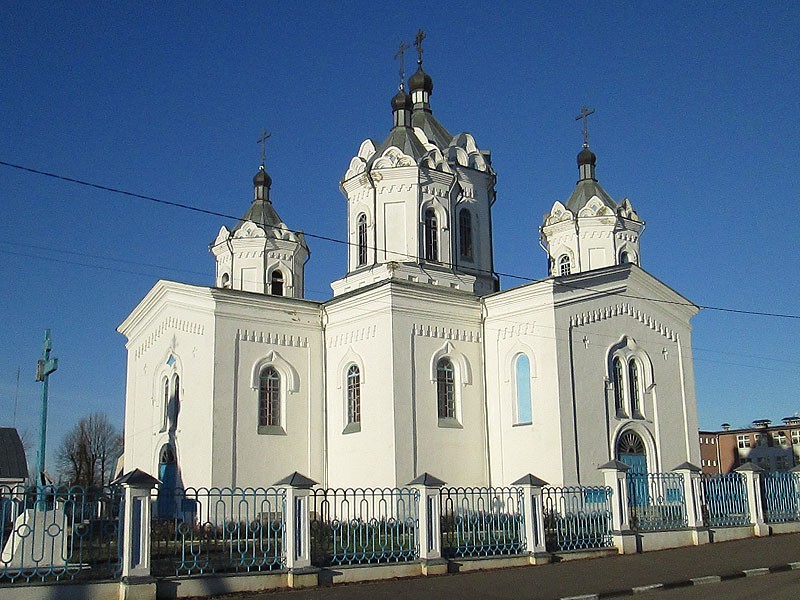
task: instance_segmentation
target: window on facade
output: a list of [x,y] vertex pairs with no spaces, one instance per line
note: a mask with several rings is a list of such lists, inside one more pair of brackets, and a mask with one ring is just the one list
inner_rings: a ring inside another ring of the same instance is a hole
[[368,257],[367,242],[367,219],[365,214],[361,213],[358,217],[357,222],[357,263],[359,267],[367,264]]
[[438,242],[438,226],[436,214],[433,208],[427,208],[424,214],[424,260],[435,261],[439,261]]
[[635,417],[641,415],[641,386],[639,372],[639,366],[636,360],[631,359],[628,364],[629,387],[630,395],[631,414]]
[[163,399],[161,421],[161,431],[166,431],[168,422],[168,411],[170,396],[170,391],[169,380],[166,376],[163,380]]
[[274,367],[268,366],[261,373],[259,383],[259,426],[280,426],[281,381],[279,373]]
[[521,354],[517,357],[515,366],[516,384],[516,399],[517,403],[516,420],[517,424],[528,424],[532,423],[532,405],[530,360],[527,355]]
[[446,357],[440,359],[437,363],[436,371],[437,381],[437,397],[438,415],[439,419],[455,419],[456,415],[455,406],[455,392],[454,369],[451,361]]
[[630,262],[630,257],[627,251],[623,250],[620,254],[620,258],[619,260],[620,264],[629,264]]
[[227,273],[223,273],[221,277],[221,287],[224,288],[229,288],[230,286],[230,275]]
[[737,435],[737,442],[738,448],[742,449],[746,448],[750,448],[750,442],[749,435],[744,434],[742,435]]
[[791,433],[791,437],[792,445],[800,445],[800,430],[792,430]]
[[361,420],[361,400],[360,377],[360,371],[358,365],[351,365],[347,372],[347,419],[348,425],[356,424],[360,424]]
[[788,448],[788,439],[785,432],[781,431],[779,432],[775,432],[772,434],[773,438],[773,444],[780,447],[784,448]]
[[570,259],[568,255],[563,255],[559,260],[559,275],[563,276],[571,274],[571,268]]
[[284,295],[284,278],[282,273],[279,269],[272,272],[271,279],[271,295],[282,296]]
[[180,377],[176,374],[173,380],[173,391],[168,410],[169,430],[174,431],[177,427],[178,417],[180,410]]
[[615,356],[612,363],[612,372],[615,404],[615,408],[617,415],[624,415],[624,400],[625,396],[624,391],[624,378],[621,358]]
[[768,445],[768,440],[766,435],[764,434],[755,434],[755,438],[756,446],[761,447],[769,446]]
[[473,256],[472,218],[470,210],[462,209],[459,214],[459,246],[461,258],[472,260]]

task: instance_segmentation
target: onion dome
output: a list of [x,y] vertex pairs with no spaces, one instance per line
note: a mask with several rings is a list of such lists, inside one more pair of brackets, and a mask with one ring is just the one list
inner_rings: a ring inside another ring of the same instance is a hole
[[271,186],[272,181],[270,176],[266,172],[263,166],[260,166],[258,171],[253,180],[254,187],[258,188],[261,187],[266,187],[268,190]]
[[577,163],[579,167],[585,165],[596,166],[596,155],[587,147],[589,146],[584,146],[577,156]]
[[409,80],[409,86],[411,91],[419,90],[423,90],[430,95],[432,93],[433,85],[432,78],[423,69],[421,64],[419,64],[418,69],[411,77]]
[[402,90],[400,90],[392,99],[391,103],[393,111],[406,110],[411,110],[411,97]]

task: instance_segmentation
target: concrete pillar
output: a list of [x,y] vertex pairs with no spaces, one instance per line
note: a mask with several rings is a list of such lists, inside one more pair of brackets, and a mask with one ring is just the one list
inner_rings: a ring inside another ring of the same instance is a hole
[[612,460],[597,468],[603,473],[606,486],[611,488],[612,492],[611,502],[613,527],[612,532],[613,541],[620,554],[629,554],[637,552],[637,534],[631,530],[629,504],[628,500],[627,473],[629,466],[617,460]]
[[120,523],[122,543],[122,567],[119,596],[120,600],[156,600],[156,583],[150,572],[151,522],[151,492],[161,481],[137,468],[113,481],[111,485],[121,485],[124,493],[124,508]]
[[704,522],[702,512],[701,469],[695,465],[685,462],[674,468],[672,472],[682,475],[683,481],[683,489],[686,511],[688,528],[692,530],[695,545],[705,544],[710,542],[709,532]]
[[447,572],[447,561],[442,557],[441,544],[441,503],[440,488],[446,483],[426,472],[406,484],[419,492],[418,516],[419,558],[422,564],[422,570],[424,575],[432,575],[443,574]]
[[760,537],[769,535],[769,529],[764,520],[764,516],[761,491],[761,477],[763,469],[752,463],[747,463],[735,469],[735,472],[742,473],[745,477],[745,488],[748,500],[748,504],[751,522],[753,529],[754,535]]
[[310,489],[318,483],[300,474],[295,472],[275,483],[275,487],[282,487],[285,492],[285,565],[289,573],[288,578],[288,585],[293,588],[317,587],[319,569],[311,565],[310,517],[309,502]]
[[531,563],[536,564],[550,563],[551,557],[546,548],[543,499],[542,490],[548,483],[531,474],[527,474],[511,484],[515,486],[523,487],[523,509],[526,541]]

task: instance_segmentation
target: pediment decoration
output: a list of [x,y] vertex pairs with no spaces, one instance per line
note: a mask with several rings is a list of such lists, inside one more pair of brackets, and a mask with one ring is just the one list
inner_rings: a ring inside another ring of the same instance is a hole
[[620,304],[610,305],[604,308],[576,314],[570,317],[570,326],[576,327],[602,321],[620,316],[630,316],[649,328],[670,340],[675,342],[679,341],[679,336],[676,332],[629,303],[618,303]]
[[337,372],[337,389],[341,389],[345,383],[347,369],[352,364],[357,365],[359,369],[360,381],[362,384],[366,382],[366,377],[363,358],[350,347],[349,348],[338,364]]
[[635,221],[642,222],[638,215],[633,208],[628,198],[623,199],[618,208],[617,212],[619,216]]
[[433,354],[430,365],[430,372],[431,382],[436,382],[437,376],[437,364],[440,359],[447,356],[452,362],[457,371],[457,381],[464,385],[472,385],[472,376],[470,363],[464,355],[456,349],[452,343],[448,340],[439,350]]
[[391,146],[384,151],[383,155],[374,162],[372,166],[373,170],[385,168],[416,166],[414,158],[404,153],[398,148],[394,146]]
[[516,379],[515,365],[517,356],[523,354],[528,357],[530,365],[530,374],[531,378],[536,378],[536,362],[533,349],[529,345],[517,340],[506,354],[503,362],[504,366],[504,382],[508,383]]
[[574,220],[574,216],[572,212],[567,209],[560,201],[556,201],[551,209],[550,213],[545,218],[545,226],[550,225],[564,221]]
[[286,388],[289,393],[296,393],[299,389],[299,377],[297,372],[292,365],[281,356],[278,352],[273,350],[269,352],[262,358],[255,363],[252,370],[251,385],[252,389],[257,390],[259,387],[259,382],[261,371],[268,366],[272,366],[279,372],[286,383]]

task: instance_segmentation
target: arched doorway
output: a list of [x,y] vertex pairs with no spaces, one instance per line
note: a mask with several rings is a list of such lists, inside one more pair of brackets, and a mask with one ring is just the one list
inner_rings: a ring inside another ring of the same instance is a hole
[[162,483],[159,487],[157,501],[157,514],[159,518],[172,518],[175,514],[175,492],[177,485],[177,463],[175,454],[172,444],[168,443],[163,445],[159,453],[159,464],[158,477]]
[[630,506],[642,506],[648,503],[647,457],[645,445],[641,437],[633,431],[629,430],[622,433],[617,442],[616,451],[617,459],[630,467],[627,473],[629,500]]

